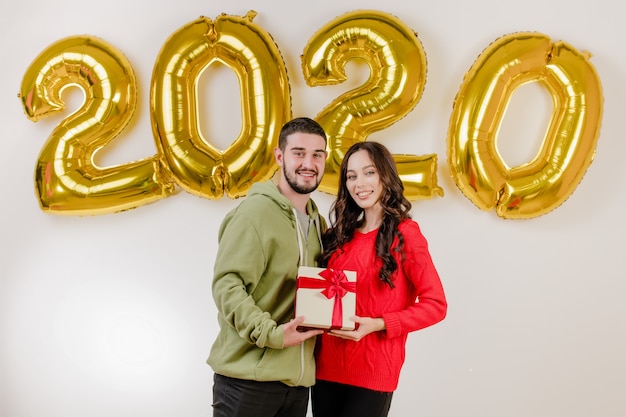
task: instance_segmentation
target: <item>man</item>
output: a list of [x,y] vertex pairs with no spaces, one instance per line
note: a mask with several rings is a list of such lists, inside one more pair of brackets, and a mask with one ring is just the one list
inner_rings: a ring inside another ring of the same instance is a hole
[[299,265],[314,266],[321,249],[321,233],[326,227],[326,221],[320,214],[310,195],[318,186],[324,172],[326,156],[326,134],[318,123],[308,118],[296,118],[286,123],[281,129],[278,146],[273,152],[280,169],[277,183],[270,181],[253,184],[245,200],[225,217],[218,234],[219,246],[215,262],[212,292],[217,307],[220,329],[207,361],[214,371],[213,402],[213,417],[305,417],[308,408],[309,388],[315,382],[314,348],[315,338],[322,330],[298,331],[297,327],[304,321],[303,317],[294,318],[293,302],[295,293],[295,282]]

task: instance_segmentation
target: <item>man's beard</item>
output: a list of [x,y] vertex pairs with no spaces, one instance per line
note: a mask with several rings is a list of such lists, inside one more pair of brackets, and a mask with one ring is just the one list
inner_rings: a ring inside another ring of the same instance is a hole
[[283,166],[283,172],[286,179],[289,185],[296,193],[301,194],[308,194],[316,190],[319,186],[319,182],[316,177],[315,185],[307,186],[303,186],[297,183],[297,177],[295,176],[298,172],[294,172],[294,177],[291,176],[287,171],[285,166]]

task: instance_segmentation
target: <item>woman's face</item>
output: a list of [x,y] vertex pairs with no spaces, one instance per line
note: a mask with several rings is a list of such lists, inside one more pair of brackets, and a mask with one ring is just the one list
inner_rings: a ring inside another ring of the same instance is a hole
[[359,150],[350,156],[347,163],[346,182],[346,187],[351,197],[362,209],[366,210],[376,206],[379,202],[381,198],[383,189],[378,171],[366,150]]

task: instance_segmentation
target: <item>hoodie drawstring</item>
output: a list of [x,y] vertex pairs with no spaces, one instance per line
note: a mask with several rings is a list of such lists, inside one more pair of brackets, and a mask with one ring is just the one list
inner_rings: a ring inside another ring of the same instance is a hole
[[302,266],[306,265],[308,259],[307,253],[305,250],[305,245],[303,240],[304,233],[302,227],[298,218],[298,214],[295,208],[292,208],[296,224],[298,241],[299,253],[300,254],[299,265]]

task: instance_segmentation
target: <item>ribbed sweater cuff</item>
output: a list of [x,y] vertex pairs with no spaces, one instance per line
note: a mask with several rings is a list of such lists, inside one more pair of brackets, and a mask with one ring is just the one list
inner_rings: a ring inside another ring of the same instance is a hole
[[385,322],[387,337],[391,338],[399,336],[401,333],[401,327],[400,322],[398,318],[398,315],[394,313],[384,314],[382,317]]

